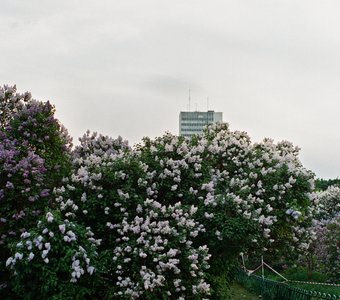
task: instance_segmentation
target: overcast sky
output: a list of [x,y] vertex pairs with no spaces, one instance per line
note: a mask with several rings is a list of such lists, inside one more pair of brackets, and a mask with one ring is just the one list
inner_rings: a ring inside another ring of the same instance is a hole
[[188,108],[188,90],[191,89],[191,109],[206,110],[208,96],[210,109],[223,112],[223,119],[230,124],[232,130],[244,130],[257,142],[268,136],[276,140],[288,140],[301,147],[301,160],[305,166],[315,172],[318,177],[335,178],[340,176],[340,0],[223,0],[219,1],[179,0],[122,0],[99,1],[81,0],[0,0],[0,84],[17,84],[18,92],[31,91],[34,99],[49,100],[57,107],[57,116],[68,129],[75,141],[88,129],[114,137],[121,135],[132,144],[140,141],[143,136],[161,136],[166,130],[178,134],[178,114]]

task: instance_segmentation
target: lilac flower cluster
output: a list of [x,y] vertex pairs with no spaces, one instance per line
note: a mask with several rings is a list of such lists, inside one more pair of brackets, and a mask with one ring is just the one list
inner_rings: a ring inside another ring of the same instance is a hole
[[20,241],[16,245],[13,250],[14,255],[8,258],[6,262],[6,266],[14,270],[20,269],[23,264],[34,263],[34,268],[42,268],[46,265],[50,272],[56,273],[59,272],[70,272],[69,279],[72,283],[77,282],[81,276],[85,276],[86,272],[89,276],[94,273],[95,268],[91,263],[97,247],[98,241],[92,238],[93,233],[88,229],[84,236],[78,225],[67,220],[63,220],[59,215],[48,211],[44,218],[39,221],[36,230],[30,231],[26,231],[21,234]]
[[22,150],[22,145],[16,140],[7,136],[5,132],[0,132],[0,169],[1,175],[0,184],[0,199],[2,207],[1,219],[0,220],[1,225],[0,229],[1,235],[0,240],[0,244],[5,244],[6,238],[11,235],[15,235],[18,229],[25,230],[23,226],[27,225],[23,220],[27,218],[35,217],[39,212],[44,207],[35,203],[45,197],[47,192],[43,185],[46,172],[46,168],[43,159],[32,151]]
[[106,155],[108,156],[113,155],[120,151],[129,150],[128,142],[124,140],[120,136],[116,139],[106,136],[104,136],[95,132],[91,133],[89,130],[79,139],[80,145],[76,146],[73,152],[73,158],[80,158],[84,159],[91,155],[101,156]]
[[[110,230],[116,230],[119,235],[112,259],[116,270],[118,287],[115,293],[116,296],[124,296],[128,298],[138,298],[149,292],[158,295],[166,294],[169,296],[184,299],[193,294],[202,295],[210,295],[210,286],[205,280],[205,272],[209,267],[209,262],[210,255],[206,246],[195,247],[194,243],[198,234],[205,230],[203,226],[193,219],[195,212],[197,208],[193,207],[189,210],[185,209],[179,201],[174,206],[164,205],[154,200],[146,199],[144,209],[138,213],[134,219],[129,222],[126,217],[121,224],[107,224]],[[138,261],[138,271],[128,268],[131,263],[135,265]],[[184,270],[183,266],[188,266]]]
[[18,93],[15,85],[13,86],[3,85],[5,86],[0,86],[0,128],[4,128],[8,126],[13,117],[13,115],[19,111],[23,108],[24,104],[31,100],[31,94],[28,92],[22,94]]
[[55,109],[49,102],[42,102],[34,100],[30,100],[24,105],[17,112],[12,115],[13,120],[10,123],[7,129],[18,140],[29,149],[44,157],[48,151],[53,151],[54,146],[60,153],[65,152],[71,152],[72,141],[65,127],[59,123],[59,121],[54,117]]

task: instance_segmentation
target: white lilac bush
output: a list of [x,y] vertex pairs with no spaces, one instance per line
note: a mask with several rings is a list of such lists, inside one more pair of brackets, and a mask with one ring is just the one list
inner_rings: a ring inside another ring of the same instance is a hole
[[333,282],[340,282],[340,186],[330,186],[324,191],[316,192],[316,196],[319,202],[318,209],[311,229],[315,232],[316,237],[314,242],[312,245],[312,250],[316,260],[318,270],[325,272],[327,275],[329,280]]
[[318,201],[318,212],[315,217],[319,220],[328,220],[333,219],[340,216],[340,186],[336,185],[333,185],[328,187],[325,191],[321,191],[317,193]]
[[[191,298],[201,299],[210,294],[210,286],[205,279],[205,272],[209,267],[209,250],[205,245],[197,247],[194,245],[195,239],[205,228],[192,218],[196,212],[197,208],[193,206],[188,210],[182,207],[180,201],[174,205],[165,205],[150,199],[146,199],[142,210],[130,221],[124,217],[122,224],[115,224],[120,236],[117,240],[117,244],[113,252],[114,269],[116,269],[118,288],[114,295],[129,298],[151,298],[155,299],[170,298],[182,299]],[[109,228],[115,225],[108,224]]]
[[[209,127],[204,136],[187,139],[167,134],[155,140],[145,138],[142,144],[133,149],[103,140],[89,135],[83,138],[74,158],[74,171],[63,191],[57,195],[56,199],[65,215],[81,222],[86,226],[90,226],[97,237],[103,240],[101,247],[102,272],[115,283],[111,294],[123,297],[161,297],[163,291],[178,296],[181,289],[177,285],[179,279],[185,283],[183,296],[190,297],[194,287],[201,283],[207,288],[195,290],[212,294],[214,298],[219,297],[219,286],[215,286],[209,291],[209,285],[216,283],[216,276],[223,276],[230,271],[240,251],[254,251],[258,255],[264,252],[283,253],[288,250],[292,253],[306,250],[310,243],[311,233],[308,229],[316,202],[312,193],[313,185],[313,174],[304,169],[298,158],[298,149],[287,142],[275,144],[269,139],[257,144],[252,144],[249,137],[243,132],[231,132],[226,123]],[[205,253],[200,258],[202,263],[195,263],[199,270],[188,282],[187,276],[193,271],[186,262],[188,253],[204,249]],[[180,274],[181,278],[174,278],[176,267],[162,268],[169,257],[169,252],[179,255],[182,268]],[[211,254],[210,263],[212,268],[208,269],[207,259]],[[163,234],[159,234],[162,227],[168,228]],[[179,227],[188,222],[191,227]],[[176,211],[181,212],[182,217],[176,216]]]
[[85,228],[79,225],[61,217],[59,211],[49,211],[39,221],[36,228],[22,233],[17,243],[12,244],[12,251],[13,255],[7,259],[6,266],[14,271],[10,281],[17,298],[24,296],[25,299],[83,299],[89,296],[93,291],[89,288],[94,285],[95,279],[92,278],[96,270],[93,264],[97,255],[96,250],[101,241],[93,238],[93,234],[89,228]]
[[316,203],[312,193],[313,185],[313,174],[305,169],[301,164],[298,158],[298,149],[294,147],[288,142],[283,142],[276,144],[267,139],[258,144],[252,144],[249,137],[243,132],[231,132],[226,124],[220,124],[209,127],[204,135],[190,140],[176,137],[169,134],[154,141],[146,140],[144,145],[137,151],[145,165],[150,177],[146,189],[152,193],[151,197],[157,198],[161,195],[171,199],[184,199],[184,203],[197,205],[199,219],[206,227],[206,235],[204,239],[214,244],[212,250],[222,243],[231,246],[243,246],[253,242],[259,251],[268,249],[272,250],[285,248],[302,250],[308,247],[309,239],[309,234],[306,229],[311,220]]
[[[146,172],[145,165],[141,162],[140,157],[123,145],[119,147],[115,144],[116,150],[98,152],[81,157],[77,154],[74,160],[75,171],[63,189],[56,189],[56,200],[65,216],[91,227],[96,237],[102,239],[102,243],[99,248],[100,274],[107,280],[106,293],[118,299],[133,299],[137,298],[154,299],[201,299],[210,295],[210,286],[205,279],[205,272],[209,267],[209,250],[205,244],[200,245],[195,242],[199,234],[205,230],[203,225],[194,218],[198,207],[183,204],[179,201],[172,203],[157,201],[150,197],[150,191],[145,187],[145,183],[150,175]],[[80,147],[84,147],[82,139]],[[101,138],[98,143],[103,143]],[[106,149],[105,145],[100,147]],[[99,294],[102,298],[106,296]]]

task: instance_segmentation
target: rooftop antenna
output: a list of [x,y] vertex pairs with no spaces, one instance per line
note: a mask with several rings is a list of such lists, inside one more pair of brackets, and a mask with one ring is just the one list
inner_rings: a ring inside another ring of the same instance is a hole
[[209,111],[209,97],[207,97],[207,111]]
[[191,109],[191,89],[189,89],[189,113]]

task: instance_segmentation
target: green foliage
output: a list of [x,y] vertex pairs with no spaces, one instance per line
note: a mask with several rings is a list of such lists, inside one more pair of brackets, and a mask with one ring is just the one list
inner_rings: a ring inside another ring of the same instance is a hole
[[294,267],[286,269],[283,273],[283,274],[286,278],[290,280],[303,281],[308,281],[321,282],[326,282],[327,276],[324,274],[317,272],[311,272],[307,269],[303,267],[299,266],[298,267]]
[[323,191],[327,190],[327,188],[333,185],[340,185],[340,178],[332,179],[327,179],[317,178],[315,181],[315,186],[317,191]]

